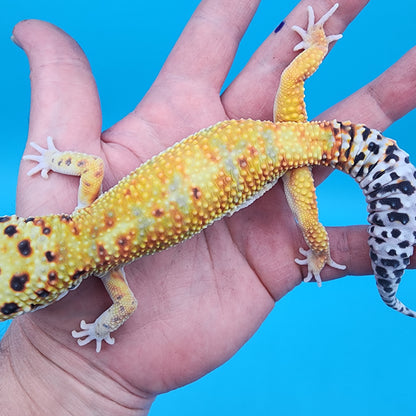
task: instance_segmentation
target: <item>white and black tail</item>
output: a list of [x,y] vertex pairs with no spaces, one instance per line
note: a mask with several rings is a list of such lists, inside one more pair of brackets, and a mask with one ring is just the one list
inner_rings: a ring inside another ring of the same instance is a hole
[[330,163],[330,165],[351,175],[359,184],[365,195],[368,206],[369,236],[370,256],[379,292],[383,300],[387,305],[404,314],[416,318],[416,312],[410,309],[397,299],[396,295],[401,278],[410,260],[416,240],[416,169],[409,161],[409,155],[398,147],[396,142],[383,136],[379,131],[371,129],[363,125],[344,124],[333,122],[334,134],[341,135],[342,141],[339,160]]

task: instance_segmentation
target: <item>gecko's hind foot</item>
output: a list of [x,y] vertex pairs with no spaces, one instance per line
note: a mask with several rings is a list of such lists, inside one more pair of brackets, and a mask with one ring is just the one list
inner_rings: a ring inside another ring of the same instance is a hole
[[330,256],[329,253],[322,256],[315,254],[311,249],[307,250],[299,248],[300,253],[306,257],[304,259],[300,259],[296,258],[295,262],[300,265],[308,265],[308,272],[307,276],[302,280],[305,282],[309,282],[314,278],[320,288],[322,281],[320,273],[324,266],[327,265],[337,269],[344,270],[347,266],[336,263]]

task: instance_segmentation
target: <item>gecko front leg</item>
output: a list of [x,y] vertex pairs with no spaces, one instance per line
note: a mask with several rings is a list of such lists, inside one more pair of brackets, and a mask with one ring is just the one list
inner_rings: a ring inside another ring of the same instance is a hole
[[[80,176],[80,184],[78,194],[78,208],[82,208],[91,204],[101,192],[101,186],[104,172],[102,160],[98,157],[77,152],[65,151],[60,151],[55,147],[52,137],[47,137],[47,149],[31,142],[32,147],[38,151],[40,155],[26,155],[23,159],[34,161],[38,163],[35,167],[28,171],[29,176],[40,172],[42,177],[46,179],[50,170],[63,174]],[[137,302],[126,281],[123,268],[117,268],[104,275],[101,279],[109,295],[113,301],[113,305],[101,314],[94,323],[88,324],[81,320],[81,331],[72,331],[73,337],[78,339],[78,344],[82,346],[92,341],[96,340],[96,351],[100,352],[103,340],[109,344],[115,343],[110,334],[119,327],[129,318],[136,308]],[[71,216],[75,222],[77,214]]]
[[70,151],[60,151],[55,147],[52,137],[47,136],[47,148],[42,147],[33,142],[29,144],[41,154],[37,155],[24,155],[23,159],[37,162],[38,164],[27,172],[29,177],[41,171],[41,176],[46,179],[48,178],[48,172],[51,170],[58,173],[80,177],[80,183],[78,193],[78,203],[77,208],[87,207],[101,194],[101,187],[104,174],[104,164],[101,158],[83,153]]

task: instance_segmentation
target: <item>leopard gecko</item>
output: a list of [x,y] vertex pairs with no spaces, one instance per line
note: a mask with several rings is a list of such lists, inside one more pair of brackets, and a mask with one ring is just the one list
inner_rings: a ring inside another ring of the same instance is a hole
[[92,323],[81,322],[81,330],[71,332],[81,346],[96,340],[96,352],[101,350],[102,342],[115,343],[111,333],[121,326],[136,309],[137,302],[126,281],[123,266],[141,257],[169,248],[196,234],[212,223],[247,206],[269,189],[282,177],[287,199],[309,248],[299,252],[305,257],[294,261],[309,268],[305,282],[314,279],[321,285],[320,273],[325,265],[341,269],[345,268],[331,259],[327,232],[319,221],[311,167],[315,165],[328,166],[346,172],[358,182],[366,197],[369,214],[369,252],[379,292],[386,305],[415,318],[416,314],[397,299],[396,294],[402,274],[409,263],[416,237],[416,169],[409,161],[409,155],[399,149],[395,141],[364,125],[335,121],[308,122],[304,100],[304,82],[318,67],[327,53],[329,44],[342,35],[326,36],[323,26],[337,8],[337,3],[316,22],[313,9],[308,7],[308,28],[292,27],[303,39],[293,50],[303,50],[283,72],[274,105],[274,121],[225,120],[189,136],[143,164],[108,191],[100,195],[101,183],[104,175],[103,162],[97,157],[70,151],[58,151],[49,137],[47,149],[32,143],[39,155],[26,155],[23,159],[39,163],[28,174],[40,173],[46,179],[50,170],[68,175],[80,176],[77,209],[71,214],[40,216],[24,218],[13,215],[0,217],[0,320],[5,320],[53,303],[90,275],[100,277],[114,303]]

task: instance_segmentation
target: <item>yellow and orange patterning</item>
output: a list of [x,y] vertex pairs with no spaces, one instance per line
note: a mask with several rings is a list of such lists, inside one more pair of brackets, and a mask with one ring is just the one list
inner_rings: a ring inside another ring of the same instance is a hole
[[[76,211],[71,215],[55,215],[25,219],[12,216],[2,218],[0,234],[12,234],[0,242],[0,250],[19,261],[2,264],[0,284],[0,319],[6,319],[51,302],[90,274],[102,275],[109,270],[119,267],[137,258],[174,245],[199,232],[214,221],[254,200],[259,193],[289,169],[312,164],[321,164],[333,160],[341,141],[334,137],[331,123],[275,123],[246,120],[231,120],[222,122],[188,137],[142,165],[90,205]],[[79,162],[72,153],[72,163]]]
[[187,138],[145,163],[90,206],[75,213],[72,218],[79,232],[74,242],[81,252],[88,253],[84,262],[88,259],[100,274],[117,263],[130,261],[138,257],[170,247],[199,232],[214,221],[233,211],[253,198],[268,184],[272,183],[288,169],[311,164],[322,164],[323,160],[333,160],[335,139],[329,123],[308,123],[301,127],[296,123],[284,123],[278,124],[248,120],[232,120],[219,123]]

